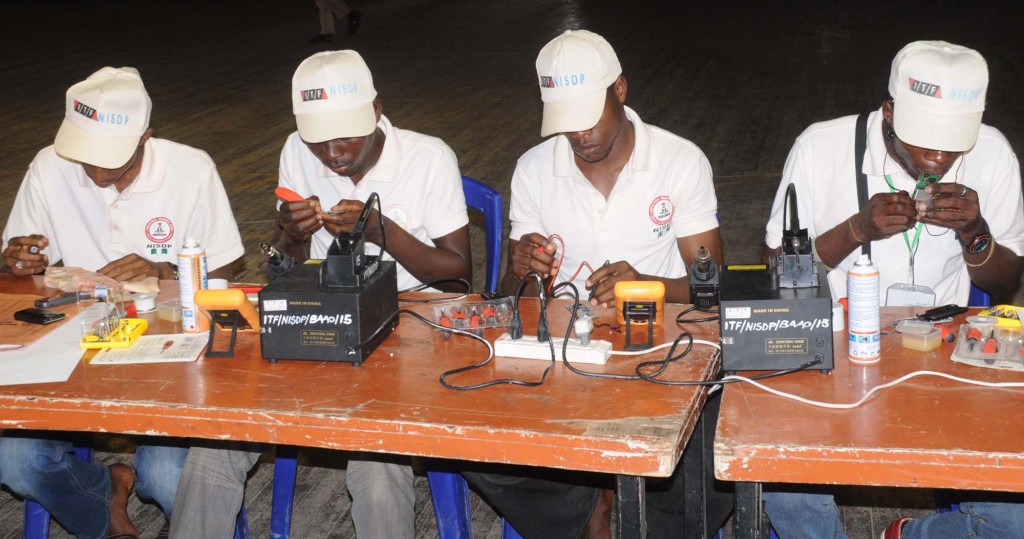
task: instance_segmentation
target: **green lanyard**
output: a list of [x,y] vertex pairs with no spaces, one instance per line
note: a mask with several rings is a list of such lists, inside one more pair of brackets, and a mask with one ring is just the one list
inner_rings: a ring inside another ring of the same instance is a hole
[[[915,281],[914,278],[914,260],[921,233],[924,223],[918,221],[914,238],[912,244],[909,238],[907,232],[903,230],[902,235],[908,250],[909,256],[909,267],[908,272],[909,284],[913,285]],[[890,175],[885,175],[884,177],[888,185],[890,192],[895,193],[896,191]]]

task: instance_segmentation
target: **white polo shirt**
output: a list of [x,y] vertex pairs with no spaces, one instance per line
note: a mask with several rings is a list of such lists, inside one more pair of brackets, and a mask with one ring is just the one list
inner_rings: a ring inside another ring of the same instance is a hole
[[[524,234],[535,232],[547,236],[558,234],[565,242],[564,257],[557,282],[567,281],[585,260],[595,270],[606,261],[628,261],[639,273],[668,278],[684,277],[687,273],[676,239],[718,228],[717,205],[710,164],[700,150],[691,142],[657,127],[644,124],[633,110],[626,107],[625,112],[635,131],[634,151],[619,176],[607,200],[579,170],[567,138],[562,135],[551,138],[530,150],[519,159],[513,176],[510,215],[512,224],[510,239],[519,240]],[[585,294],[584,283],[591,273],[585,267],[573,281],[581,294]]]
[[[423,243],[433,246],[432,238],[442,237],[468,225],[468,218],[460,173],[455,153],[441,139],[393,127],[386,116],[382,115],[377,127],[382,129],[386,137],[380,158],[370,171],[355,185],[349,177],[339,176],[324,165],[306,146],[297,132],[291,133],[281,153],[279,185],[286,187],[305,197],[317,196],[325,209],[347,199],[365,202],[373,191],[378,194],[385,215]],[[334,237],[324,227],[312,235],[310,258],[324,258]],[[399,290],[422,284],[398,263],[397,281]],[[366,246],[367,255],[377,255],[381,248],[368,242]],[[366,228],[379,226],[375,223],[366,223]],[[383,258],[393,260],[386,252]]]
[[[783,227],[783,207],[786,188],[792,182],[796,187],[801,227],[806,227],[811,238],[826,232],[859,211],[854,163],[855,115],[810,125],[798,138],[788,157],[766,230],[766,244],[773,249],[780,246]],[[998,130],[983,124],[975,147],[960,158],[940,181],[960,183],[978,192],[981,212],[997,242],[1020,256],[1024,247],[1024,203],[1022,199],[1019,163],[1005,138]],[[922,229],[914,263],[915,283],[928,286],[936,293],[936,305],[955,303],[966,306],[970,288],[970,279],[960,244],[952,230],[926,224]],[[883,118],[880,110],[869,114],[866,156],[862,171],[867,175],[868,195],[891,192],[884,176],[889,174],[896,189],[912,193],[916,184],[897,161],[888,156],[881,126]],[[872,261],[880,272],[880,303],[885,304],[885,291],[893,283],[909,283],[909,252],[902,233],[883,240],[872,242]],[[861,253],[857,248],[827,275],[833,298],[846,297],[846,273]],[[906,233],[911,244],[916,231],[912,229]]]
[[95,271],[111,262],[133,253],[151,261],[175,263],[178,250],[189,236],[195,238],[206,251],[208,268],[212,270],[225,266],[242,256],[244,250],[227,196],[213,161],[205,152],[163,139],[151,138],[146,144],[139,176],[120,194],[114,186],[100,188],[86,175],[82,166],[59,156],[51,146],[40,151],[33,160],[19,190],[3,235],[4,245],[13,237],[40,233],[50,240],[45,252],[52,265],[62,260],[65,265]]

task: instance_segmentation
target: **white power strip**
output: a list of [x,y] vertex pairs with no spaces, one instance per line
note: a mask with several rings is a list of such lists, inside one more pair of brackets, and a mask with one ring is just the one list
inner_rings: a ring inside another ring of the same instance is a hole
[[[506,332],[494,342],[495,355],[499,356],[530,359],[551,360],[551,345],[547,342],[539,342],[535,335],[525,335],[520,339],[514,341]],[[589,344],[585,346],[577,339],[570,339],[565,353],[569,361],[574,363],[605,364],[611,354],[612,346],[610,342],[602,340],[591,340]],[[564,338],[552,338],[556,360],[561,361],[562,345]]]

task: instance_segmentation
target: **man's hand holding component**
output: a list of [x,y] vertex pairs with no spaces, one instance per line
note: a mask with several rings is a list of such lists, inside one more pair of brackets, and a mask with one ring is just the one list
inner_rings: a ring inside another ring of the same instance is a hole
[[619,261],[614,263],[604,265],[596,269],[586,281],[585,285],[591,293],[590,305],[608,307],[614,304],[614,288],[616,283],[623,280],[630,281],[645,280],[627,261]]
[[518,242],[511,242],[510,255],[512,273],[518,282],[530,271],[535,271],[546,277],[557,275],[558,270],[556,254],[557,244],[549,241],[546,237],[538,233],[529,233],[522,236]]
[[12,237],[3,251],[4,262],[10,273],[16,276],[26,276],[42,273],[49,264],[49,258],[42,252],[48,245],[48,240],[45,236],[34,234],[33,235]]
[[961,184],[951,183],[937,183],[928,186],[926,190],[932,197],[932,203],[930,207],[922,202],[917,203],[917,219],[924,223],[954,230],[964,243],[968,243],[977,235],[985,229],[980,210],[980,205],[977,192]]

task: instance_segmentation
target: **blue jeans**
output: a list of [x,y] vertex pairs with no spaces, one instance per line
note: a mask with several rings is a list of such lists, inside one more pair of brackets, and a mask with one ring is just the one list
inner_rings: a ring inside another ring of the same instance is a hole
[[[999,502],[965,502],[960,504],[958,511],[932,514],[911,520],[903,529],[902,537],[908,539],[974,539],[1024,537],[1024,504]],[[766,512],[772,525],[780,539],[799,538],[826,538],[843,539],[847,537],[832,495],[826,494],[765,491],[763,497]]]
[[847,535],[839,516],[838,508],[831,494],[825,494],[769,491],[765,490],[762,496],[765,511],[779,539],[811,538],[818,539],[847,539]]
[[40,432],[23,433],[46,438],[26,437],[21,433],[6,431],[0,439],[0,482],[22,497],[34,500],[44,507],[66,529],[80,539],[100,539],[106,536],[109,525],[109,510],[110,476],[106,466],[81,461],[71,455],[72,442],[60,439],[61,432],[52,437]]
[[[0,481],[20,496],[37,501],[67,530],[80,538],[104,538],[109,527],[110,474],[106,465],[84,462],[72,456],[72,444],[67,433],[48,433],[35,431],[15,432],[8,430],[0,439]],[[174,495],[187,450],[187,445],[176,446],[138,446],[136,455],[137,477],[137,491],[141,497],[151,498],[161,505],[168,518],[173,508]],[[153,439],[174,444],[175,440]]]

